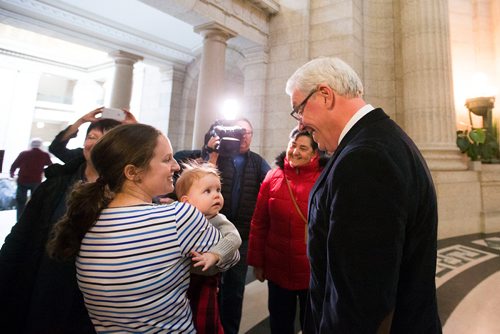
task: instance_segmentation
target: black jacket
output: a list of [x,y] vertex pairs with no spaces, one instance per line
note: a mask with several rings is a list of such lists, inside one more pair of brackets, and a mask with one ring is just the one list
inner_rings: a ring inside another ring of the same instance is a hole
[[58,133],[57,135],[51,143],[49,147],[49,152],[55,155],[60,160],[65,163],[69,162],[78,158],[83,158],[83,149],[81,148],[69,149],[66,147],[70,139],[75,138],[77,133],[73,134],[73,136],[62,142],[62,138],[66,132],[69,127],[66,128],[66,129]]
[[391,333],[442,333],[437,309],[435,279],[437,236],[437,203],[432,178],[424,160],[413,141],[380,109],[375,109],[363,117],[348,131],[311,191],[309,205],[309,232],[308,251],[311,267],[310,294],[305,319],[304,333],[375,333],[386,316],[393,312]]
[[61,333],[95,333],[84,305],[83,298],[78,288],[74,262],[62,263],[49,259],[45,250],[48,237],[53,226],[66,211],[66,197],[74,183],[82,179],[84,167],[84,158],[79,158],[64,165],[54,165],[46,169],[46,180],[37,188],[19,220],[12,229],[0,251],[0,299],[4,309],[0,314],[0,322],[4,333],[56,334]]
[[[233,157],[228,156],[224,157],[219,156],[217,163],[218,168],[221,173],[222,189],[222,194],[224,198],[224,206],[221,212],[235,225],[239,232],[242,240],[248,240],[251,219],[254,211],[260,186],[270,168],[266,161],[259,155],[253,152],[249,151],[245,154],[245,163],[240,181],[240,186],[239,197],[233,199],[232,190],[235,180],[235,168],[233,162]],[[236,212],[231,212],[233,200],[238,202]]]

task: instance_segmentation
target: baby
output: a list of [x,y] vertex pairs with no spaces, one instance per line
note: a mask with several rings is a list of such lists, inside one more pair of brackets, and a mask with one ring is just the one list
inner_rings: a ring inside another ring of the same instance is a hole
[[219,230],[222,236],[221,240],[207,252],[202,254],[193,252],[194,269],[201,268],[201,270],[192,270],[188,296],[193,314],[193,320],[197,333],[218,333],[223,334],[223,330],[219,315],[217,296],[220,274],[220,266],[226,263],[236,264],[239,260],[239,254],[238,249],[241,244],[241,238],[236,228],[224,215],[219,213],[223,206],[224,200],[221,191],[221,184],[219,172],[215,166],[209,163],[200,163],[192,161],[183,165],[184,169],[177,181],[175,187],[176,194],[179,201],[189,203],[194,206],[205,215],[209,222]]

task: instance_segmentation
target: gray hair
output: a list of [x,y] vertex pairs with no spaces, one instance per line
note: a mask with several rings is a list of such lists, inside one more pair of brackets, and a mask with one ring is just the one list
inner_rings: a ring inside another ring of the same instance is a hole
[[326,83],[335,93],[348,98],[362,97],[363,93],[363,86],[359,77],[355,71],[346,63],[339,58],[331,57],[320,57],[312,60],[300,67],[288,80],[286,86],[286,93],[291,96],[294,90],[297,89],[305,94],[309,93],[321,83]]
[[31,141],[30,146],[33,148],[40,148],[42,145],[42,139],[40,138],[32,138]]

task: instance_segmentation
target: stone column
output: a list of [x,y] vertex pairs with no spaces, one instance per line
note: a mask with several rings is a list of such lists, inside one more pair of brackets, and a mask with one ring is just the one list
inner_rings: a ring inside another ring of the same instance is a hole
[[143,57],[119,50],[108,53],[113,58],[115,63],[115,71],[112,90],[110,107],[115,108],[129,108],[130,104],[133,82],[133,69],[136,62],[143,59]]
[[212,22],[195,27],[194,31],[201,34],[204,38],[201,64],[198,82],[197,98],[195,112],[193,140],[192,149],[199,149],[203,146],[204,136],[210,125],[217,119],[217,112],[224,87],[225,58],[226,42],[229,38],[236,36],[236,33],[217,23]]
[[252,123],[254,130],[252,142],[252,150],[262,154],[266,148],[270,148],[272,144],[269,140],[267,143],[264,139],[265,120],[264,116],[266,89],[267,68],[269,55],[266,47],[262,46],[256,46],[244,50],[245,58],[243,66],[244,80],[244,93],[243,116],[249,119]]
[[456,124],[453,97],[448,7],[447,1],[424,0],[401,0],[401,18],[403,73],[403,89],[405,121],[406,130],[416,143],[422,152],[431,170],[463,170],[467,168],[455,144],[456,132]]
[[171,140],[173,145],[179,143],[180,130],[183,130],[181,122],[179,122],[181,110],[185,73],[186,69],[174,66],[160,70],[161,76],[161,81],[164,92],[162,92],[160,103],[161,110],[166,112],[161,118],[166,119],[165,126],[168,131],[165,132]]
[[[179,113],[180,106],[180,100],[182,96],[182,92],[184,73],[184,67],[169,64],[165,64],[157,69],[150,67],[145,70],[142,86],[142,91],[140,105],[136,110],[140,110],[140,115],[141,123],[149,124],[156,127],[169,137],[173,145],[177,142],[177,138],[172,137],[172,121],[172,114]],[[173,129],[178,132],[177,128]]]

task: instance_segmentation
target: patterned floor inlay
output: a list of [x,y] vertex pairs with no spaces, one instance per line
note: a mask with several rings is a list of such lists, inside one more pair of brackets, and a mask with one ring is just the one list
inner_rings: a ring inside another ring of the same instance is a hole
[[[488,305],[490,300],[499,294],[496,290],[485,293],[485,289],[491,288],[494,284],[484,286],[483,282],[498,281],[500,269],[500,233],[486,235],[472,235],[438,241],[441,246],[438,250],[436,277],[437,294],[440,317],[444,328],[444,333],[455,334],[457,328],[476,328],[470,333],[482,333],[487,334],[492,333],[488,324],[481,325],[473,315],[474,311],[468,317],[462,310],[473,304],[469,301],[478,299],[477,294],[481,294],[480,298],[484,300],[483,305]],[[497,318],[496,311],[481,308],[482,319],[489,319],[488,321],[495,322]],[[475,289],[480,285],[482,289]],[[477,312],[480,306],[476,306]]]
[[438,250],[436,272],[436,286],[439,288],[442,284],[451,279],[460,273],[470,268],[490,259],[498,256],[498,254],[488,252],[462,245],[455,245]]
[[495,249],[496,250],[500,251],[500,237],[491,237],[489,238],[481,239],[473,241],[472,242],[472,243]]
[[[498,321],[498,303],[492,302],[492,298],[499,298],[498,291],[494,287],[499,279],[500,267],[500,232],[487,235],[471,235],[441,240],[438,241],[438,252],[436,270],[436,279],[438,306],[444,334],[480,333],[485,334],[500,334],[496,329],[500,326],[495,325]],[[267,316],[267,284],[259,283],[254,283],[249,290],[252,296],[248,300],[248,304],[243,315],[241,333],[256,334],[269,334],[269,320]],[[480,322],[474,312],[470,312],[470,317],[463,311],[468,309],[475,304],[476,310],[481,312]],[[245,317],[246,312],[252,313],[252,310],[258,310],[259,317],[249,315]],[[477,306],[477,300],[481,300],[481,304]],[[462,328],[461,332],[457,332],[457,328]]]

